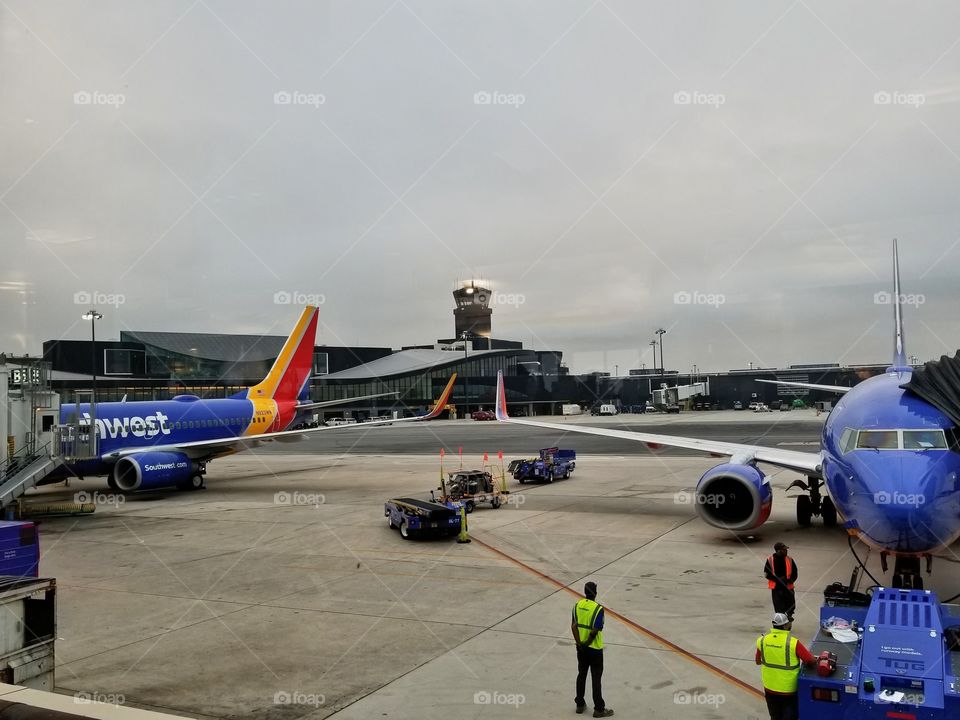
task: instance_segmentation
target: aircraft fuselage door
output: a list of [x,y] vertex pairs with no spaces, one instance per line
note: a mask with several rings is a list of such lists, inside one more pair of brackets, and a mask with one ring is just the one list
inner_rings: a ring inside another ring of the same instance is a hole
[[41,408],[36,411],[36,421],[37,449],[42,448],[53,440],[53,430],[58,421],[59,410],[50,408]]

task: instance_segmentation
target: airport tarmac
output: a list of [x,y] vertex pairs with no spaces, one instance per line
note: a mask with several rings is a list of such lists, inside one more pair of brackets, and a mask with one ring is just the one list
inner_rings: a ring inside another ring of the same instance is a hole
[[[539,718],[572,715],[576,661],[568,622],[576,591],[592,578],[606,607],[604,694],[620,718],[763,718],[766,714],[753,655],[755,639],[767,628],[772,608],[761,568],[775,541],[787,541],[800,569],[796,633],[806,641],[814,634],[823,586],[849,577],[854,564],[843,531],[797,527],[784,489],[797,475],[782,470],[771,474],[775,497],[772,519],[749,540],[711,528],[697,518],[688,493],[715,458],[581,455],[574,477],[546,485],[521,485],[509,479],[511,502],[497,510],[483,506],[470,516],[472,543],[404,540],[386,525],[382,502],[391,497],[426,493],[439,482],[439,466],[435,455],[335,455],[254,452],[212,462],[206,490],[192,493],[157,492],[122,499],[103,494],[94,516],[48,519],[41,524],[42,574],[58,578],[57,691],[122,696],[127,704],[197,717],[290,718]],[[37,496],[68,498],[80,488],[109,492],[101,480],[44,488]],[[956,593],[953,566],[940,562],[931,588]]]

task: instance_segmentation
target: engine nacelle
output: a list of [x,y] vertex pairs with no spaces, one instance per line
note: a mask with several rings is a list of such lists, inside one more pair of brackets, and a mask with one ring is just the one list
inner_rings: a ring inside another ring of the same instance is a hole
[[753,465],[747,464],[724,463],[708,470],[699,481],[696,491],[696,509],[699,516],[707,523],[718,528],[734,531],[745,531],[757,528],[768,519],[772,506],[772,490],[764,474]]
[[175,486],[190,479],[193,474],[199,471],[198,465],[184,454],[177,452],[154,451],[132,454],[119,458],[112,471],[112,478],[117,488],[123,492],[133,492]]

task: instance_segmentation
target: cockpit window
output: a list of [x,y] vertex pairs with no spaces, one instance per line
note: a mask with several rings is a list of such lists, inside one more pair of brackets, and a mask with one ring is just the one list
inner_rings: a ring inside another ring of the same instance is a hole
[[843,431],[840,438],[839,445],[841,452],[845,454],[854,449],[857,433],[855,429],[847,427]]
[[946,449],[947,445],[945,436],[943,430],[903,430],[903,445],[904,449],[911,450]]
[[895,430],[861,430],[858,435],[857,446],[860,449],[899,449],[899,443],[898,432]]
[[[941,429],[929,429],[925,430],[860,430],[856,435],[856,449],[893,450],[899,449],[908,450],[943,450],[948,449],[948,442],[945,432]],[[841,435],[840,446],[842,451],[847,452],[853,445],[853,438],[846,436],[846,431]]]

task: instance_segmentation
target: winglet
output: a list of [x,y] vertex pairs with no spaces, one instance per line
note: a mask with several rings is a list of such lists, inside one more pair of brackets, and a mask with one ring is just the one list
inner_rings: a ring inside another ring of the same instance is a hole
[[907,363],[904,339],[902,309],[902,298],[900,284],[899,262],[898,257],[897,239],[893,239],[893,248],[894,291],[892,301],[894,309],[894,320],[895,324],[893,370],[903,370],[911,368]]
[[430,420],[439,416],[445,409],[452,394],[457,375],[454,372],[431,411],[426,415],[422,416],[421,420]]
[[498,370],[495,409],[495,416],[498,421],[509,421],[509,416],[507,410],[503,376],[503,370]]

